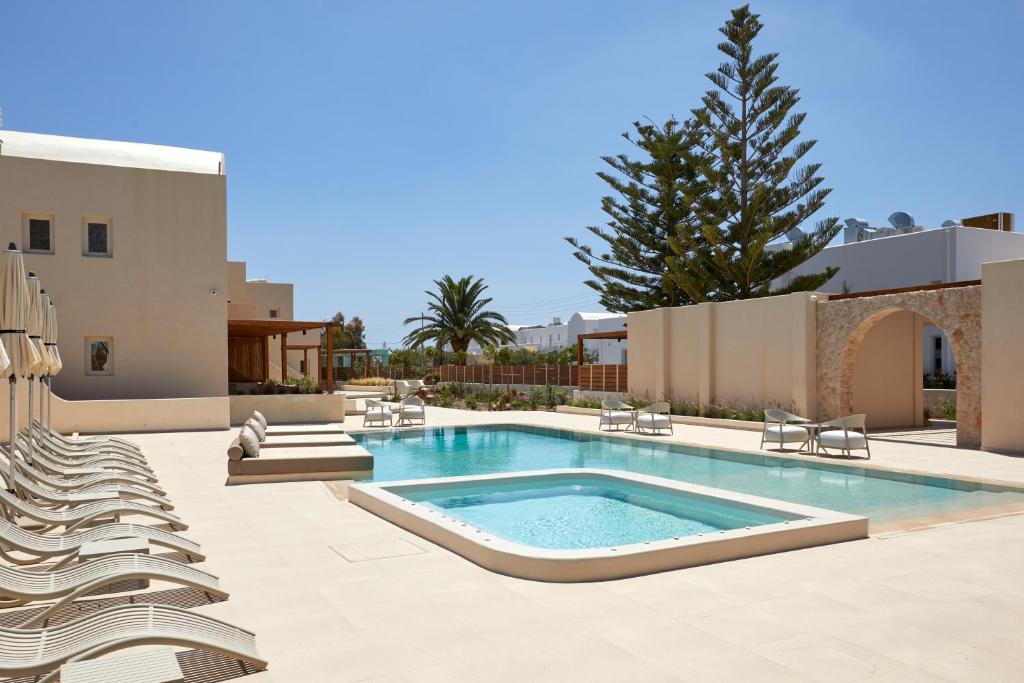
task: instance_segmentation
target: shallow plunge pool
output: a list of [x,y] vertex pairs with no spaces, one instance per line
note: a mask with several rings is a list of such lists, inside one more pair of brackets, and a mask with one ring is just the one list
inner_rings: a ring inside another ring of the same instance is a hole
[[497,482],[486,485],[446,485],[399,493],[404,497],[512,541],[541,548],[560,549],[600,548],[706,534],[792,520],[795,516],[775,511],[762,510],[678,492],[671,493],[625,480],[580,476],[570,481],[563,479]]
[[633,473],[593,469],[557,469],[542,471],[440,478],[379,483],[356,483],[348,486],[349,501],[430,541],[439,544],[490,570],[514,576],[545,581],[589,581],[613,579],[866,537],[867,518]]

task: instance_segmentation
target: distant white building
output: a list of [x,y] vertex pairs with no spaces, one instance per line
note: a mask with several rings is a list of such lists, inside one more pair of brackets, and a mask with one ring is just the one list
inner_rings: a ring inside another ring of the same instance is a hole
[[[572,314],[564,324],[561,317],[556,316],[547,325],[532,325],[512,324],[508,325],[516,334],[516,343],[505,345],[513,348],[523,348],[545,353],[562,350],[567,347],[575,347],[578,335],[594,332],[605,332],[624,329],[626,324],[626,315],[606,312],[579,312]],[[599,364],[626,364],[626,340],[585,340],[584,347],[588,350],[597,352]],[[483,355],[483,349],[474,342],[467,351],[471,355]]]
[[[607,332],[625,329],[627,316],[625,314],[602,312],[597,313],[587,312],[576,312],[569,318],[568,325],[567,344],[576,345],[578,335],[595,332]],[[627,344],[625,340],[584,340],[584,349],[598,352],[598,364],[625,364],[627,356],[626,352]]]
[[[982,263],[1024,258],[1024,234],[1013,232],[1013,215],[1005,213],[944,223],[944,227],[927,230],[915,225],[909,215],[899,212],[892,215],[902,220],[904,226],[894,224],[895,235],[879,236],[886,229],[865,227],[866,221],[851,218],[847,222],[847,243],[826,248],[775,283],[782,286],[798,275],[816,273],[832,266],[840,268],[836,276],[819,289],[828,293],[860,292],[964,281],[980,280]],[[923,334],[924,373],[955,372],[955,363],[950,346],[938,328],[926,325]],[[962,223],[992,226],[990,228],[966,227]]]

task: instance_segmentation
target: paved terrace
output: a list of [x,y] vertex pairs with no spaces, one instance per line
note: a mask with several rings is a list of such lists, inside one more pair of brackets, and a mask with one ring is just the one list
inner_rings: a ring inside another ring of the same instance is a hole
[[[227,432],[135,435],[191,529],[187,535],[202,543],[209,558],[205,564],[232,594],[228,601],[194,608],[254,630],[270,670],[241,679],[252,683],[314,681],[797,681],[1018,681],[1024,679],[1024,514],[939,526],[921,531],[885,534],[860,541],[604,583],[544,584],[495,575],[343,501],[345,487],[314,482],[224,487]],[[1024,459],[933,446],[875,441],[873,461],[879,465],[1024,483]],[[482,413],[427,408],[432,425],[501,421],[593,430],[596,417],[546,413]],[[758,433],[677,425],[674,440],[727,448],[757,449]],[[238,677],[238,668],[195,667],[188,680],[210,682]],[[362,427],[358,416],[345,423],[350,431]]]

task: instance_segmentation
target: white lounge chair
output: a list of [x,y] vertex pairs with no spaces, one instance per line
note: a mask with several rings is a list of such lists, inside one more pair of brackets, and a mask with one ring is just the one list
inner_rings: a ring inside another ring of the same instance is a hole
[[657,402],[645,407],[637,410],[635,420],[635,429],[637,433],[652,433],[656,434],[667,429],[671,435],[674,433],[671,419],[670,406],[669,402]]
[[636,411],[633,407],[621,401],[612,399],[604,399],[601,403],[602,406],[599,423],[599,430],[605,428],[611,431],[631,431],[635,428]]
[[74,445],[107,445],[116,446],[131,450],[141,454],[142,450],[140,446],[134,442],[120,437],[104,435],[97,435],[81,436],[77,439],[72,439],[63,435],[44,425],[37,418],[33,422],[34,428],[37,433],[44,433],[62,442]]
[[[72,469],[70,476],[53,475],[35,467],[27,467],[22,470],[32,479],[42,485],[59,491],[84,492],[119,490],[126,487],[131,490],[138,489],[150,492],[158,496],[165,496],[166,492],[156,483],[138,479],[116,471],[110,470],[83,468]],[[5,449],[0,446],[0,453],[9,458]]]
[[167,558],[136,553],[121,553],[97,558],[54,571],[43,571],[0,565],[0,607],[14,607],[41,601],[54,601],[41,612],[35,613],[26,621],[19,624],[19,628],[26,628],[45,623],[48,618],[65,605],[102,587],[130,580],[155,580],[173,583],[202,591],[210,598],[226,599],[229,593],[221,589],[217,577],[192,566]]
[[393,426],[393,413],[390,406],[383,403],[375,399],[365,399],[366,410],[364,418],[364,426],[369,426],[376,423],[380,426]]
[[52,529],[63,527],[69,532],[98,520],[113,518],[119,522],[121,515],[136,515],[150,517],[166,523],[176,530],[187,530],[188,526],[175,514],[153,507],[130,501],[121,500],[120,498],[86,503],[73,509],[57,510],[40,508],[0,487],[0,507],[4,512],[4,516],[13,521],[13,517],[24,517],[40,523],[45,526],[41,531],[45,533]]
[[139,451],[129,448],[118,443],[94,442],[79,442],[57,437],[51,432],[35,429],[30,434],[26,429],[21,432],[26,438],[31,437],[33,441],[48,447],[55,452],[64,453],[68,457],[109,454],[128,458],[138,462],[145,463],[145,456]]
[[417,396],[413,395],[405,397],[399,404],[398,411],[398,426],[402,426],[406,424],[425,424],[425,404],[423,400]]
[[775,444],[782,448],[789,444],[798,444],[801,450],[811,442],[811,431],[801,424],[809,424],[810,420],[783,410],[774,408],[765,408],[765,418],[760,447],[764,448],[765,443]]
[[40,459],[44,465],[49,464],[64,468],[89,467],[101,463],[108,469],[119,469],[153,478],[153,470],[145,463],[126,456],[109,453],[90,453],[69,455],[45,444],[35,442],[30,452],[28,439],[25,434],[17,434],[16,443],[21,453],[26,454],[31,452],[33,460]]
[[852,457],[852,450],[865,450],[867,454],[867,459],[870,459],[870,450],[866,427],[866,414],[855,414],[822,423],[818,426],[817,445],[819,450],[827,454],[827,448],[837,450],[848,457]]
[[100,498],[115,497],[124,500],[132,500],[143,501],[168,511],[174,509],[173,503],[167,498],[143,489],[125,485],[97,485],[87,490],[72,492],[57,490],[52,490],[41,485],[34,477],[35,471],[30,467],[22,467],[17,480],[17,488],[41,507],[64,508],[73,508]]
[[97,658],[105,654],[141,645],[171,645],[208,651],[240,660],[262,671],[268,664],[256,651],[254,634],[214,618],[184,609],[165,605],[129,604],[104,609],[72,622],[40,629],[0,628],[0,675],[15,677],[44,675],[38,683],[52,683],[59,675],[59,667],[66,663]]
[[[201,561],[205,559],[198,544],[165,530],[143,525],[127,523],[106,524],[63,534],[40,534],[24,529],[5,519],[0,519],[0,556],[13,564],[20,565],[36,564],[50,558],[63,558],[50,568],[57,569],[74,559],[83,544],[95,541],[136,537],[144,538],[153,544],[184,553],[190,560]],[[18,551],[32,557],[23,558],[10,555],[8,549]]]

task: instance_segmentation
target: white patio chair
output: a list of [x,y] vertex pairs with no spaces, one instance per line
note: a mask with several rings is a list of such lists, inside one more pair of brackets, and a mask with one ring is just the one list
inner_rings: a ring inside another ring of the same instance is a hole
[[670,412],[671,408],[669,402],[657,402],[636,411],[635,426],[636,433],[650,433],[657,434],[664,430],[668,429],[670,434],[674,433]]
[[788,444],[799,444],[799,448],[803,449],[811,440],[811,432],[808,428],[798,425],[810,423],[810,420],[780,409],[765,408],[765,419],[760,448],[764,448],[765,443],[776,444],[782,449]]
[[376,399],[365,399],[366,411],[364,418],[364,426],[369,426],[376,423],[380,426],[393,426],[393,414],[390,406]]
[[[112,607],[91,613],[80,619],[48,628],[30,629],[0,627],[0,675],[15,677],[44,675],[38,683],[50,683],[57,680],[61,664],[92,659],[109,653],[144,645],[169,645],[202,650],[234,658],[261,670],[267,668],[267,661],[261,658],[256,650],[254,634],[217,619],[178,607],[150,604],[129,604]],[[95,680],[109,680],[106,676]]]
[[425,404],[422,399],[414,395],[410,395],[405,398],[399,403],[398,414],[398,426],[402,426],[406,424],[412,425],[418,422],[418,424],[425,424]]
[[169,582],[203,591],[210,598],[227,599],[228,593],[222,589],[216,576],[173,559],[136,553],[120,553],[95,558],[88,562],[53,571],[45,571],[0,565],[0,607],[14,607],[42,601],[53,601],[43,611],[30,614],[27,620],[19,624],[20,628],[32,627],[42,623],[65,605],[102,587],[130,580],[155,580]]
[[[0,519],[0,556],[11,564],[20,565],[38,564],[44,560],[62,558],[49,569],[58,569],[72,561],[83,544],[96,541],[137,537],[141,537],[156,545],[183,553],[192,561],[201,561],[205,559],[198,544],[168,531],[154,527],[129,523],[104,524],[63,534],[41,534],[25,529],[5,519]],[[15,550],[31,557],[26,558],[9,554],[9,550]]]
[[636,412],[633,407],[621,401],[613,399],[604,399],[601,403],[601,411],[599,423],[599,430],[607,427],[608,431],[629,431],[634,430],[636,419]]
[[405,380],[395,380],[394,385],[394,389],[395,393],[399,396],[404,397],[414,392],[409,385],[409,381]]
[[97,520],[112,518],[119,522],[122,515],[134,515],[152,518],[168,524],[174,530],[187,530],[189,526],[176,515],[158,508],[131,501],[115,498],[86,503],[71,509],[56,510],[39,507],[9,492],[5,489],[0,488],[0,505],[5,517],[12,520],[16,517],[23,517],[42,524],[41,532],[46,533],[53,529],[64,527],[67,532],[86,527]]
[[854,414],[819,424],[817,439],[818,448],[823,452],[828,453],[827,448],[837,450],[848,457],[852,457],[851,450],[865,450],[867,454],[867,459],[870,459],[870,451],[866,428],[866,414]]

